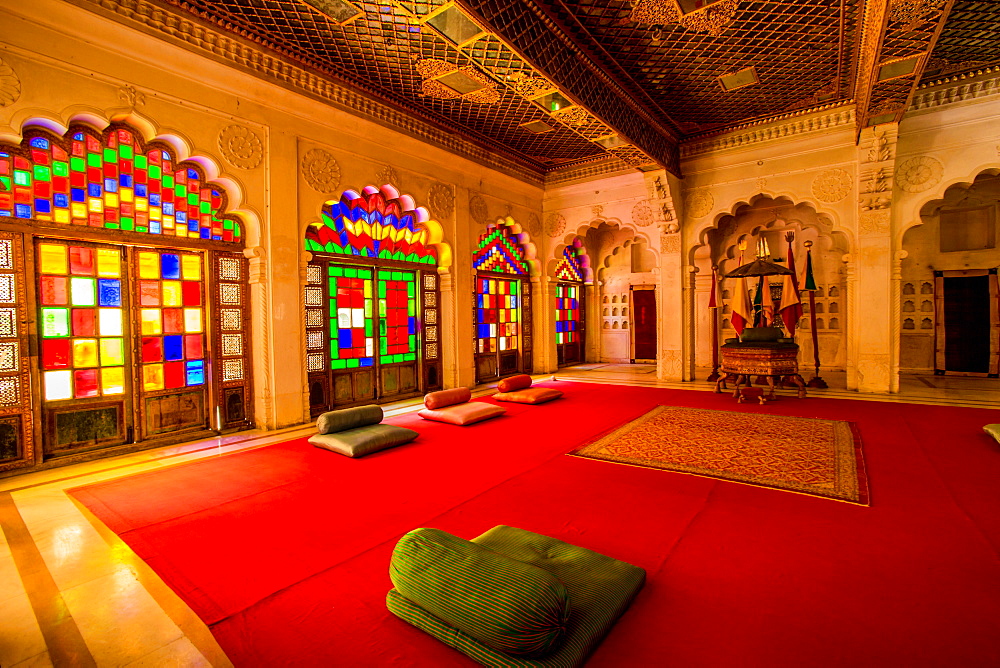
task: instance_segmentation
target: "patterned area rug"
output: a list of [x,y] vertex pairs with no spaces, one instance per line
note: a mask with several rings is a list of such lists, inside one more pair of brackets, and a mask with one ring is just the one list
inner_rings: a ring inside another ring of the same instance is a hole
[[851,422],[669,406],[659,406],[601,438],[570,453],[574,456],[716,478],[866,505],[869,501],[860,440]]

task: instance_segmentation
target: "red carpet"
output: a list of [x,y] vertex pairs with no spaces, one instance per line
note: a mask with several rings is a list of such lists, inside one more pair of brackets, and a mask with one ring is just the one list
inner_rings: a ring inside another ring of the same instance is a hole
[[[407,416],[389,421],[422,431],[414,443],[354,461],[296,441],[77,489],[73,493],[126,541],[208,622],[223,648],[237,665],[471,666],[471,661],[390,615],[384,606],[389,555],[398,536],[412,528],[431,525],[469,538],[501,522],[553,536],[644,567],[649,577],[645,589],[588,663],[593,666],[887,666],[1000,665],[1000,449],[980,428],[998,419],[996,411],[812,398],[760,405],[736,405],[729,395],[561,382],[567,398],[539,406],[511,406],[508,416],[463,429]],[[871,508],[710,479],[568,457],[563,454],[660,404],[855,421],[863,440],[871,494]]]

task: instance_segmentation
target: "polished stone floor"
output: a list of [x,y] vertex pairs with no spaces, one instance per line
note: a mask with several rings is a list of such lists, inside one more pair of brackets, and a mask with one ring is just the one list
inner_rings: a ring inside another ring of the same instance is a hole
[[[65,493],[70,488],[305,436],[314,430],[311,425],[270,432],[245,432],[232,436],[164,448],[33,473],[0,480],[0,646],[0,666],[191,666],[231,664],[206,627],[193,613],[128,546]],[[810,395],[862,400],[895,401],[995,408],[1000,406],[1000,380],[936,376],[904,376],[898,395],[863,395],[846,390],[844,373],[824,375],[829,389],[809,390]],[[587,364],[562,369],[553,376],[558,380],[664,386],[695,391],[712,391],[714,384],[703,380],[687,383],[657,382],[654,365]],[[389,415],[417,409],[419,399],[384,407]],[[697,378],[707,378],[709,369],[697,369]],[[490,393],[487,386],[476,393]],[[778,390],[791,396],[794,390]]]

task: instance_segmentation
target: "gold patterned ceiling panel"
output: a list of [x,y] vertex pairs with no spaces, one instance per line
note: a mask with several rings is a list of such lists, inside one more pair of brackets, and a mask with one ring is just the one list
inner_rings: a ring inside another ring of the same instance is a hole
[[954,4],[943,29],[932,52],[930,61],[924,71],[923,80],[927,81],[943,75],[970,71],[992,65],[1000,64],[1000,3],[995,0],[957,0]]

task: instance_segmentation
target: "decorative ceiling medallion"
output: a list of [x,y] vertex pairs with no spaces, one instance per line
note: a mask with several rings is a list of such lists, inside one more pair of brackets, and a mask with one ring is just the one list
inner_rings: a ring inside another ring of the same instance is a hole
[[469,202],[469,209],[470,217],[478,224],[485,224],[489,218],[487,205],[484,199],[478,194],[471,194]]
[[929,156],[915,156],[902,161],[897,168],[895,174],[895,183],[901,190],[911,193],[919,193],[931,188],[939,183],[943,174],[943,164],[938,160]]
[[701,218],[709,214],[714,206],[714,197],[710,191],[703,189],[699,189],[689,192],[685,199],[685,209],[689,217],[693,219]]
[[733,22],[740,0],[722,0],[686,14],[677,0],[636,0],[631,16],[632,21],[643,24],[660,25],[678,23],[687,30],[695,32],[705,32],[714,37],[720,34]]
[[243,169],[254,169],[259,165],[263,157],[263,149],[261,140],[251,129],[238,125],[231,125],[221,131],[218,138],[218,143],[220,151],[227,161],[234,166]]
[[649,200],[641,200],[633,206],[632,215],[632,219],[634,224],[639,227],[646,227],[650,225],[654,222],[654,212]]
[[889,21],[903,23],[908,27],[912,27],[925,18],[935,18],[934,14],[943,8],[946,0],[890,0],[889,7]]
[[322,193],[330,193],[335,191],[339,185],[341,176],[341,170],[333,154],[326,150],[317,148],[307,151],[301,160],[301,172],[307,183],[314,189]]
[[536,213],[532,212],[528,217],[526,224],[527,231],[531,237],[536,237],[540,235],[542,231],[542,225]]
[[645,165],[656,164],[653,160],[640,150],[635,147],[630,145],[608,148],[609,153],[613,155],[631,167],[637,167]]
[[548,91],[553,89],[553,85],[543,78],[527,74],[523,72],[517,72],[507,77],[507,82],[513,89],[518,94],[527,99],[531,99]]
[[423,78],[422,94],[437,99],[460,99],[479,104],[493,104],[499,101],[500,95],[493,80],[473,66],[469,65],[461,67],[440,59],[422,59],[416,62],[417,69]]
[[392,166],[386,164],[376,175],[376,183],[381,186],[388,184],[393,186],[398,190],[400,187],[400,180],[398,175]]
[[833,169],[822,172],[816,176],[812,183],[812,193],[817,200],[826,203],[833,203],[841,201],[849,194],[853,181],[850,173],[842,169]]
[[428,202],[437,219],[445,219],[450,217],[454,208],[454,193],[450,186],[440,183],[436,183],[430,187],[428,195]]
[[551,117],[566,125],[577,127],[586,125],[591,122],[591,116],[586,110],[578,106],[572,106],[553,113]]
[[21,84],[19,78],[10,65],[0,57],[0,107],[12,105],[19,98],[21,91]]
[[562,234],[566,227],[566,219],[559,213],[551,213],[545,218],[544,230],[547,235],[554,238],[560,234]]

